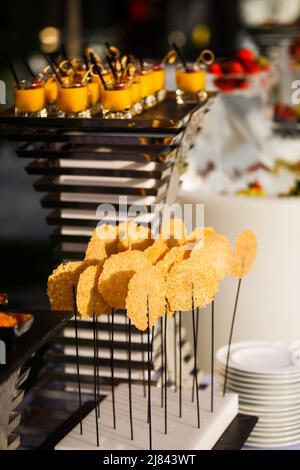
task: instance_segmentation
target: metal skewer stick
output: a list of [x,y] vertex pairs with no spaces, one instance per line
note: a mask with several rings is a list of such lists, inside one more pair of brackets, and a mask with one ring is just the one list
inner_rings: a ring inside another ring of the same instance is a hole
[[148,354],[148,405],[149,437],[149,450],[152,450],[152,425],[151,404],[151,372],[150,341],[150,321],[149,304],[149,300],[147,295],[147,317],[148,327],[147,332]]
[[165,319],[164,338],[164,353],[165,361],[164,378],[164,382],[165,402],[164,400],[165,408],[165,434],[167,434],[167,316],[168,318],[167,312],[167,308],[165,314]]
[[78,336],[78,330],[77,313],[76,292],[75,286],[73,286],[73,297],[74,313],[75,335],[75,339],[76,361],[77,377],[78,391],[79,410],[80,422],[80,432],[81,436],[83,434],[82,413],[82,398],[81,389],[80,372],[79,357]]
[[[199,327],[199,310],[197,307],[196,312],[197,312],[196,323],[196,353],[198,353],[198,345]],[[195,377],[193,377],[192,394],[192,402],[194,402],[195,383]]]
[[99,447],[99,430],[98,417],[99,419],[98,410],[97,389],[97,377],[96,348],[96,328],[95,313],[93,316],[93,339],[94,359],[94,369],[93,373],[94,377],[94,395],[95,415],[96,439],[97,447]]
[[113,428],[116,429],[116,414],[115,401],[114,380],[114,308],[112,308],[111,314],[110,331],[110,335],[111,349],[110,347],[111,355],[111,385],[112,401],[113,421]]
[[192,288],[192,316],[193,332],[193,336],[194,356],[194,370],[196,389],[196,393],[197,413],[197,425],[199,429],[200,427],[200,416],[199,397],[199,389],[198,380],[197,365],[197,361],[196,340],[196,335],[195,318],[194,299],[193,290],[193,286]]
[[223,397],[224,397],[226,393],[227,383],[228,373],[229,363],[231,348],[232,339],[235,321],[239,296],[241,284],[242,279],[239,279],[238,286],[235,303],[233,315],[230,332],[228,347],[226,363],[225,374],[223,392]]
[[213,299],[211,309],[211,413],[213,413],[214,409],[214,317],[215,303]]
[[130,422],[131,440],[133,440],[133,423],[132,402],[132,391],[131,370],[131,321],[129,318],[128,325],[128,364],[129,384],[129,406],[130,418]]
[[183,312],[179,311],[179,416],[181,419],[182,415],[182,313]]

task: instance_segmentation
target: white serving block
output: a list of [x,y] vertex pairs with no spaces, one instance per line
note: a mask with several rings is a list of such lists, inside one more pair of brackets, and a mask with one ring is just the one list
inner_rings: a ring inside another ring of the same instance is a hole
[[[168,434],[164,435],[164,410],[161,406],[161,390],[155,387],[151,387],[152,433],[153,450],[208,450],[212,448],[238,413],[238,395],[229,393],[224,397],[215,395],[214,412],[210,413],[210,391],[203,391],[199,392],[201,412],[201,429],[197,428],[197,420],[196,401],[191,403],[191,390],[183,390],[182,418],[178,418],[179,404],[179,394],[172,390],[168,390]],[[91,412],[83,421],[83,434],[80,435],[79,424],[56,446],[56,450],[136,450],[149,449],[149,427],[147,423],[147,406],[148,400],[143,395],[143,387],[137,385],[132,387],[133,418],[134,440],[130,440],[129,404],[128,385],[122,384],[115,388],[116,415],[117,419],[117,428],[113,430],[112,419],[112,408],[111,395],[107,396],[101,404],[99,422],[100,448],[96,444],[95,411]]]

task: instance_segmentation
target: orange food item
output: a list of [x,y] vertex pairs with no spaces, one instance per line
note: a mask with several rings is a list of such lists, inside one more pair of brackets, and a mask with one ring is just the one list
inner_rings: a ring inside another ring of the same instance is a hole
[[0,327],[4,327],[11,328],[15,327],[17,324],[17,320],[13,317],[8,314],[7,314],[0,312]]
[[77,113],[85,111],[88,107],[88,89],[86,85],[79,85],[75,86],[60,86],[58,93],[58,99],[57,103],[60,110],[67,113]]
[[108,111],[123,111],[131,107],[133,102],[132,97],[132,92],[131,87],[125,87],[121,89],[109,89],[107,90],[103,89],[101,99],[103,108]]
[[200,91],[205,89],[206,85],[206,73],[204,68],[199,70],[191,71],[186,72],[185,70],[177,70],[176,74],[176,78],[177,88],[183,91],[192,93],[196,93]]
[[19,89],[15,89],[14,94],[14,98],[15,106],[19,111],[23,112],[34,113],[42,110],[45,106],[45,91],[43,87],[35,87],[37,88]]

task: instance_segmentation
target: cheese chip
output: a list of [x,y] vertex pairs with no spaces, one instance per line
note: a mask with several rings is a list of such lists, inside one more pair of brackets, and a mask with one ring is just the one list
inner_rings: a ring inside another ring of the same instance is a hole
[[145,331],[148,326],[148,318],[147,301],[148,299],[149,313],[149,325],[150,327],[154,326],[157,320],[165,314],[166,304],[165,294],[166,296],[165,280],[163,274],[154,266],[150,266],[145,270],[135,273],[130,280],[128,286],[128,292],[126,302],[127,315],[135,326],[141,331]]
[[130,222],[126,221],[119,225],[119,234],[118,251],[136,250],[143,251],[153,243],[153,241],[151,238],[151,233],[150,229],[142,225],[138,225],[134,222]]
[[90,260],[64,263],[58,266],[48,278],[48,287],[47,292],[52,310],[61,310],[72,311],[74,307],[73,288],[77,286],[78,280],[81,273],[87,267],[94,263]]
[[167,252],[167,253],[162,260],[157,263],[157,268],[161,270],[162,273],[166,276],[172,268],[174,264],[182,261],[190,256],[190,250],[189,250],[184,246],[180,246],[182,247],[174,247]]
[[190,311],[192,308],[192,298],[194,299],[194,308],[202,308],[213,301],[213,300],[218,288],[218,278],[214,270],[210,267],[203,264],[199,264],[196,259],[190,258],[174,266],[167,277],[166,286],[166,295],[171,311]]
[[159,239],[158,240],[154,240],[156,241],[144,251],[144,255],[155,265],[156,264],[162,259],[163,259],[166,254],[169,250],[166,240]]
[[98,282],[99,276],[102,270],[102,265],[100,264],[98,265],[93,265],[86,268],[80,275],[77,287],[76,299],[77,303],[77,308],[79,313],[81,317],[92,317],[94,314],[98,316],[109,311],[109,307],[100,294],[98,288]]
[[131,251],[126,251],[113,255],[104,263],[103,270],[99,277],[98,288],[100,293],[108,304],[112,307],[118,308],[120,309],[125,308],[127,294],[128,284],[131,278],[136,272],[145,271],[152,266],[151,262],[148,259],[142,252],[135,250]]
[[233,276],[240,279],[247,275],[252,268],[256,258],[257,250],[257,240],[255,235],[252,231],[248,230],[240,234],[236,239],[234,249],[234,254],[231,272]]
[[206,263],[212,267],[215,271],[220,281],[224,279],[230,272],[231,268],[232,256],[232,250],[231,245],[228,239],[223,235],[214,232],[205,237],[204,242],[200,241],[199,245],[198,245],[192,250],[191,257],[197,257],[199,264],[202,260],[205,264]]
[[160,238],[167,241],[169,248],[181,246],[186,243],[187,233],[186,227],[184,223],[181,219],[177,218],[172,218],[163,226],[160,234]]

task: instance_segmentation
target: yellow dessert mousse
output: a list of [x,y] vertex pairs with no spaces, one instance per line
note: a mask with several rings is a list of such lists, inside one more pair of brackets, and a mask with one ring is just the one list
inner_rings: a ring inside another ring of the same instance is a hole
[[205,92],[206,84],[206,67],[201,64],[187,64],[186,68],[181,65],[177,66],[176,73],[176,86],[177,84],[176,95],[177,103],[181,104],[185,102],[192,102],[197,101],[204,90]]
[[58,106],[58,117],[91,117],[89,106],[89,100],[88,87],[86,83],[74,83],[66,81],[61,85],[59,87],[57,104]]
[[130,82],[122,82],[120,83],[111,83],[104,88],[101,95],[101,101],[103,116],[106,118],[114,118],[121,119],[132,118],[133,115],[132,108],[133,103],[132,86]]
[[36,79],[31,82],[21,81],[15,89],[14,92],[15,114],[16,116],[33,117],[46,117],[47,115],[44,85],[40,80]]
[[154,106],[155,106],[156,102],[155,93],[154,78],[154,74],[153,70],[149,65],[145,65],[140,71],[140,79],[141,95],[143,103],[143,107],[144,109],[148,109]]
[[93,114],[99,111],[100,109],[99,104],[100,106],[100,87],[99,80],[91,77],[87,82],[88,94],[89,105]]
[[141,78],[140,74],[136,73],[135,73],[133,77],[131,82],[132,90],[132,97],[133,105],[132,107],[134,115],[138,115],[138,114],[142,113],[143,109],[142,103],[141,84]]

